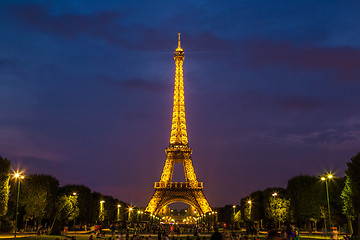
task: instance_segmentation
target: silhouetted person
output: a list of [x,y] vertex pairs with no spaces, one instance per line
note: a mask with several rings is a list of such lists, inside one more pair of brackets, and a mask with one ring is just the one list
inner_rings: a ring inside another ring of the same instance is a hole
[[215,231],[210,238],[210,240],[222,240],[223,238],[222,234],[220,233],[218,227],[216,226],[215,225],[214,230]]

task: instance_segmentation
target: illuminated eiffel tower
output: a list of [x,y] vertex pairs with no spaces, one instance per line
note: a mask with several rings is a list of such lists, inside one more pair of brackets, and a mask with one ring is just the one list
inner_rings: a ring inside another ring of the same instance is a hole
[[[180,45],[180,34],[179,32],[178,46],[174,54],[174,58],[176,67],[175,74],[174,99],[173,106],[173,112],[171,132],[169,147],[165,151],[167,156],[161,177],[160,182],[155,182],[155,191],[145,211],[157,215],[161,209],[169,204],[176,202],[181,202],[186,203],[193,207],[199,215],[212,211],[203,193],[203,182],[198,182],[191,159],[192,150],[188,145],[185,114],[184,90],[183,75],[183,70],[184,52]],[[183,164],[186,182],[172,182],[173,171],[175,162]]]

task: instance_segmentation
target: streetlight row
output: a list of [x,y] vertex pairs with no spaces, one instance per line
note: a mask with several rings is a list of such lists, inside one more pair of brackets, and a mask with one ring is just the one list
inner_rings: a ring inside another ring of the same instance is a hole
[[[323,181],[325,181],[327,194],[328,213],[329,217],[329,224],[331,228],[330,208],[329,197],[329,194],[327,180],[334,178],[334,175],[332,173],[328,173],[327,175],[321,177],[320,179]],[[250,199],[246,202],[250,205],[250,209],[249,214],[251,220],[251,210],[252,200]],[[272,193],[272,195],[274,198],[279,195],[277,194],[279,193],[276,192]],[[235,215],[235,211],[236,205],[233,205],[234,213],[234,217]]]
[[[325,176],[326,177],[322,176],[320,179],[323,181],[325,181],[325,180],[334,178],[334,175],[330,173]],[[278,196],[278,194],[279,193],[275,192],[273,193],[272,194],[273,198],[274,197]],[[246,203],[250,204],[253,202],[250,200]],[[236,207],[236,205],[233,205],[234,210]]]

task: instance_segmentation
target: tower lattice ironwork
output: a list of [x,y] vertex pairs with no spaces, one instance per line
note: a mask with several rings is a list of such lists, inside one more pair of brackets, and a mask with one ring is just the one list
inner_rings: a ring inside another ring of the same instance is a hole
[[[178,46],[175,51],[174,58],[176,67],[175,74],[174,97],[171,133],[169,146],[165,151],[167,156],[164,168],[159,182],[155,182],[155,191],[145,211],[156,215],[161,209],[169,204],[176,202],[183,202],[188,204],[196,209],[197,213],[201,215],[206,213],[212,211],[203,193],[203,183],[198,181],[194,169],[191,158],[192,150],[188,145],[188,140],[186,126],[184,93],[183,70],[184,52],[180,44],[180,34],[179,32],[178,42]],[[173,171],[175,162],[183,164],[186,182],[172,182]]]

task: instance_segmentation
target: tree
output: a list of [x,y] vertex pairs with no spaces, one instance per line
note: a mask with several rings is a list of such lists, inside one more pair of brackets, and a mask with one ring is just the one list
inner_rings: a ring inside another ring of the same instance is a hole
[[287,195],[286,197],[286,192],[284,188],[276,187],[274,188],[268,188],[263,191],[262,192],[263,205],[264,213],[264,218],[263,225],[264,223],[267,228],[273,228],[276,224],[280,223],[278,221],[274,220],[275,219],[270,216],[273,214],[269,213],[269,207],[271,199],[275,198],[274,197],[278,198],[279,197],[283,197],[284,199],[288,199]]
[[347,163],[347,168],[345,171],[346,179],[344,188],[342,192],[341,197],[343,201],[343,213],[346,215],[350,223],[352,219],[353,221],[352,225],[353,231],[353,237],[360,237],[360,200],[359,202],[360,196],[360,173],[359,175],[360,167],[360,152],[356,156],[352,157],[350,162]]
[[[245,197],[240,200],[241,205],[240,206],[240,215],[241,217],[243,222],[247,222],[252,219],[253,215],[253,205],[254,201],[249,197]],[[249,202],[250,200],[251,202],[251,203]]]
[[78,200],[79,214],[76,218],[76,221],[78,221],[81,223],[93,223],[97,220],[99,207],[99,199],[95,199],[94,194],[92,194],[90,189],[88,187],[81,185],[67,185],[63,187],[62,186],[61,191],[65,194],[66,194],[70,195],[74,193],[78,196]]
[[[226,223],[227,226],[230,226],[232,223],[234,212],[234,210],[233,205],[224,205],[226,206],[217,209],[218,215],[218,221]],[[207,216],[204,218],[206,219],[209,217]]]
[[241,221],[241,210],[240,210],[236,212],[234,218],[234,220],[238,225]]
[[5,158],[2,158],[0,155],[0,216],[4,216],[7,213],[8,209],[9,192],[10,188],[9,189],[10,171],[10,161]]
[[75,218],[79,216],[78,196],[76,195],[69,195],[63,194],[65,195],[60,196],[58,204],[59,204],[58,210],[59,209],[60,210],[59,213],[61,219],[65,219],[71,221],[75,219]]
[[37,220],[40,225],[43,217],[50,218],[55,213],[56,209],[57,196],[59,183],[57,179],[49,175],[40,175],[34,174],[26,177],[26,181],[23,182],[21,190],[21,197],[20,199],[22,204],[25,208],[26,216],[33,219]]
[[300,175],[292,178],[288,181],[287,192],[289,196],[290,200],[290,210],[295,221],[299,225],[306,223],[308,230],[311,230],[310,225],[312,219],[320,219],[321,216],[320,207],[326,205],[326,197],[324,194],[324,189],[322,185],[317,177],[304,175]]
[[279,223],[279,227],[280,227],[280,223],[283,222],[287,221],[289,218],[289,214],[290,200],[277,196],[275,198],[275,196],[271,198],[270,197],[269,203],[267,209],[267,213],[269,218],[273,221],[277,223]]
[[70,194],[63,194],[59,196],[58,197],[56,208],[57,210],[51,226],[51,231],[50,229],[51,234],[59,234],[59,227],[55,228],[55,230],[53,230],[54,225],[57,220],[66,220],[73,221],[79,214],[78,200],[78,196],[76,195]]
[[[347,218],[346,220],[346,215],[342,213],[343,204],[341,196],[343,190],[345,185],[345,177],[334,177],[328,182],[329,192],[329,197],[331,212],[331,221],[333,226],[341,226],[346,224]],[[325,186],[323,186],[323,189],[325,189]]]
[[341,194],[341,197],[343,202],[343,206],[342,211],[346,216],[348,221],[348,225],[349,229],[348,230],[349,234],[353,234],[352,223],[356,216],[354,208],[351,200],[352,194],[351,184],[349,178],[346,178],[345,183],[345,185]]

